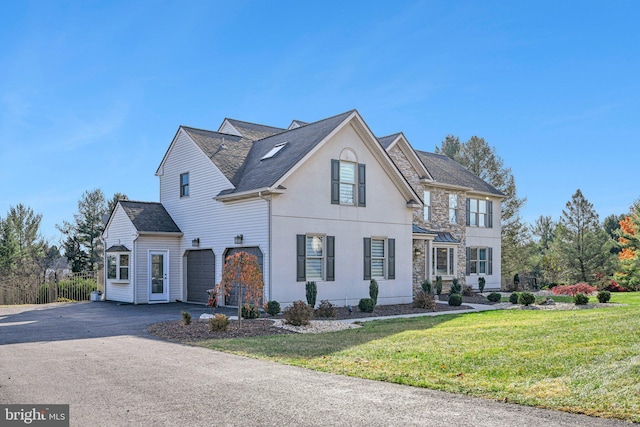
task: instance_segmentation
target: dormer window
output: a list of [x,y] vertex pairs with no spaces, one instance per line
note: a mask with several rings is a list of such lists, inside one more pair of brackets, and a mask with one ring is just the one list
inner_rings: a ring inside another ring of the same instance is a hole
[[262,160],[268,159],[273,157],[284,148],[287,144],[287,142],[283,142],[283,143],[276,144],[269,152],[264,155],[261,159]]

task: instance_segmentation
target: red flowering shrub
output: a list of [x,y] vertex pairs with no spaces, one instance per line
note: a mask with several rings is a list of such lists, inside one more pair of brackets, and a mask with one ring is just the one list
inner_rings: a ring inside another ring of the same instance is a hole
[[606,286],[605,290],[612,292],[627,292],[627,289],[624,288],[620,286],[617,282],[613,281],[612,280],[610,284]]
[[556,295],[567,295],[574,296],[579,293],[587,295],[597,292],[597,288],[590,285],[586,283],[578,283],[574,285],[569,285],[557,286],[552,289],[552,292]]

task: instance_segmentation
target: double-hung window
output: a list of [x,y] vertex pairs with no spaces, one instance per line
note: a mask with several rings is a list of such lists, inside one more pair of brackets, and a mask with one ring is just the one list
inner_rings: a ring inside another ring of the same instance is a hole
[[466,202],[466,225],[472,227],[492,228],[493,224],[492,223],[493,203],[489,200],[468,198]]
[[492,248],[488,247],[468,247],[466,250],[467,259],[466,263],[467,275],[492,275]]
[[431,221],[431,195],[430,191],[424,191],[423,194],[423,198],[424,208],[423,217],[424,221]]
[[449,194],[449,222],[455,225],[458,221],[458,196],[455,194]]
[[297,236],[297,260],[296,275],[297,281],[335,281],[335,236],[328,236],[320,234],[302,234]]
[[107,279],[114,280],[120,280],[124,281],[129,280],[129,254],[121,253],[108,253],[107,256]]
[[366,165],[353,162],[335,159],[331,161],[331,203],[333,204],[357,206],[362,207],[366,207]]
[[395,239],[391,238],[377,238],[364,238],[364,280],[377,279],[395,279]]
[[189,196],[189,174],[188,172],[180,175],[180,197],[185,197]]
[[455,276],[455,248],[451,247],[433,247],[432,259],[433,267],[432,271],[437,275],[444,276]]

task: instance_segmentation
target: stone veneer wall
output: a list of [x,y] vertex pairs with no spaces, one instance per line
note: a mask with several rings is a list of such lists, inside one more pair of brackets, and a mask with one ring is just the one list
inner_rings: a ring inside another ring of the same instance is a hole
[[[416,209],[413,214],[413,223],[424,228],[435,231],[449,232],[460,241],[457,248],[457,276],[461,284],[465,284],[466,256],[466,239],[465,214],[466,192],[437,187],[437,183],[422,183],[418,174],[402,151],[396,145],[389,151],[389,155],[418,195],[423,198],[423,191],[431,191],[431,221],[424,221],[424,209]],[[413,283],[414,293],[421,289],[421,284],[425,277],[425,265],[424,240],[413,240]],[[458,196],[458,220],[456,224],[449,223],[449,196],[452,192]],[[451,282],[446,280],[443,284],[443,293],[448,292]],[[416,256],[415,252],[418,247],[422,251],[421,255]]]

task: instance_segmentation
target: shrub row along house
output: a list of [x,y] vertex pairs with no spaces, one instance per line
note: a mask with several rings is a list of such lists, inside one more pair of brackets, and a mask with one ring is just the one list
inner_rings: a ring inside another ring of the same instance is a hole
[[[160,202],[118,201],[103,231],[106,264],[105,299],[139,304],[170,301],[207,302],[207,291],[220,281],[225,258],[241,250],[256,255],[265,281],[265,300],[276,300],[285,306],[305,297],[305,282],[316,281],[319,298],[339,305],[354,304],[367,295],[371,278],[379,283],[379,304],[409,303],[422,281],[440,275],[446,283],[455,277],[477,288],[478,277],[485,276],[487,289],[500,287],[500,204],[503,194],[445,156],[414,150],[402,133],[377,139],[356,110],[311,123],[294,120],[287,130],[225,118],[217,132],[180,126],[157,170],[160,181]],[[223,304],[237,305],[237,299],[232,291]]]

